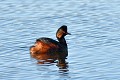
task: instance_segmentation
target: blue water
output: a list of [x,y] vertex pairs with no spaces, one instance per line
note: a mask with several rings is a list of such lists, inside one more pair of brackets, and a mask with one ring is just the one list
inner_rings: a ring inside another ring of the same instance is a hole
[[[18,0],[0,0],[0,80],[120,80],[120,0]],[[63,24],[68,26],[68,30],[72,35],[66,37],[68,45],[69,55],[67,61],[69,67],[65,70],[61,70],[57,67],[55,63],[47,65],[41,65],[36,63],[37,61],[31,58],[29,52],[29,47],[34,44],[35,40],[40,37],[48,37],[52,38],[56,40],[55,34],[57,29]]]

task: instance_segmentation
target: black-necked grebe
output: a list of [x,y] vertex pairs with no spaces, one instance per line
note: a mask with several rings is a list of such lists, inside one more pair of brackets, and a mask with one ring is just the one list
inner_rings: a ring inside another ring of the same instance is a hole
[[67,27],[68,26],[64,25],[62,26],[58,29],[56,33],[56,38],[57,36],[58,41],[52,40],[54,39],[44,37],[37,39],[34,45],[34,47],[33,45],[30,49],[30,53],[32,57],[38,60],[42,60],[44,62],[53,62],[58,59],[59,62],[64,62],[66,58],[68,55],[68,50],[66,41],[64,37],[69,34],[71,34],[67,32]]

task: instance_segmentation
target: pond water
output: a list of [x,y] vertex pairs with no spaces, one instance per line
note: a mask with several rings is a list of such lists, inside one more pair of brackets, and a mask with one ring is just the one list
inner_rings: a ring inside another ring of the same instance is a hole
[[[0,80],[119,80],[120,78],[120,0],[64,0],[18,0],[0,0]],[[68,30],[72,35],[66,37],[67,42],[68,46],[69,55],[67,60],[68,64],[68,69],[64,70],[59,69],[56,65],[56,63],[44,65],[38,64],[36,60],[31,58],[29,52],[29,47],[34,44],[35,40],[40,37],[48,37],[52,38],[56,40],[55,33],[56,35],[56,30],[62,25],[68,25]]]

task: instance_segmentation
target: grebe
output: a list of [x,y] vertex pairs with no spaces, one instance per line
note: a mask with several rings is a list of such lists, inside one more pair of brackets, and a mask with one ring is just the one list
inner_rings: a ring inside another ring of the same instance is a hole
[[56,33],[56,38],[57,36],[58,41],[52,40],[54,39],[44,37],[37,39],[34,45],[30,47],[30,53],[31,57],[32,57],[42,62],[42,63],[47,62],[54,62],[56,60],[60,61],[58,62],[60,63],[64,63],[66,58],[68,55],[68,49],[66,41],[64,37],[69,34],[69,35],[71,34],[67,32],[67,27],[68,26],[64,25],[62,26],[58,29]]

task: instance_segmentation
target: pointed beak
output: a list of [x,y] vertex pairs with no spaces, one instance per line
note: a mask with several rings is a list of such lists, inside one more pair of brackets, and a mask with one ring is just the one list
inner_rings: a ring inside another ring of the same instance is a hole
[[70,35],[72,34],[67,32],[66,35]]

